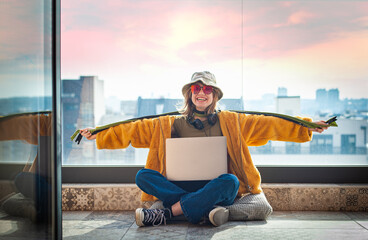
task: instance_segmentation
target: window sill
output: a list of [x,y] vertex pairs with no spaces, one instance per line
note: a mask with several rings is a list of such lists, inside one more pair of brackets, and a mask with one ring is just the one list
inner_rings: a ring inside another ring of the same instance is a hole
[[[368,184],[272,184],[269,183],[261,185],[268,200],[275,211],[337,211],[368,211],[366,204],[368,200]],[[148,202],[144,203],[140,202],[141,192],[135,184],[63,184],[62,189],[62,207],[63,211],[90,211],[125,210],[134,210],[139,207],[149,207],[152,203]]]

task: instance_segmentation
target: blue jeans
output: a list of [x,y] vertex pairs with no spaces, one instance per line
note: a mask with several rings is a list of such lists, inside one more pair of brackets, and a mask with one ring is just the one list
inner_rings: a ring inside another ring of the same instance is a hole
[[231,174],[223,174],[207,183],[204,187],[194,192],[188,192],[179,187],[165,178],[163,175],[156,171],[149,169],[141,169],[136,176],[136,183],[139,188],[146,193],[154,196],[163,202],[165,208],[171,208],[172,205],[179,201],[183,212],[188,221],[192,223],[199,223],[202,217],[209,213],[213,209],[215,205],[226,206],[233,204],[237,194],[239,186],[239,181],[235,175]]
[[51,202],[51,185],[47,182],[46,178],[38,174],[33,173],[29,172],[21,172],[15,177],[14,181],[15,185],[19,192],[23,194],[27,198],[31,199],[35,202],[35,206],[37,211],[37,216],[36,220],[40,222],[44,221],[48,221],[48,217],[51,216],[49,211]]

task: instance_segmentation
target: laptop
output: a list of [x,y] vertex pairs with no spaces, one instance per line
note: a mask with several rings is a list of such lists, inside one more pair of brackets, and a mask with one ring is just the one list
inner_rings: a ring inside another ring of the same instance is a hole
[[215,137],[205,137],[183,138],[174,138],[166,139],[166,171],[167,179],[171,181],[185,181],[208,180],[212,180],[220,175],[228,172],[227,165],[227,152],[226,137],[222,136],[217,136]]

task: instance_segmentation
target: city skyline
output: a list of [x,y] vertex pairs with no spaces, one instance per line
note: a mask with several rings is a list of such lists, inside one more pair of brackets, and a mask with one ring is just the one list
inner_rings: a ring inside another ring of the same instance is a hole
[[[340,97],[341,93],[339,88],[318,88],[314,90],[314,94],[315,95],[310,98],[302,98],[301,95],[295,94],[290,95],[287,87],[283,86],[277,86],[276,89],[275,88],[273,92],[266,92],[257,98],[247,100],[258,100],[272,96],[276,97],[281,96],[296,96],[301,97],[301,99],[311,100],[315,100],[319,97],[317,97],[318,91],[322,90],[326,92],[327,93],[332,90],[334,90],[338,91],[339,96],[338,100],[360,99],[368,99],[368,95],[365,97],[354,97],[344,98]],[[121,98],[118,96],[111,95],[107,95],[104,99],[111,98],[116,98],[122,101],[127,100],[135,100],[139,98],[147,98],[145,99],[153,98],[157,99],[162,98],[172,99],[176,99],[176,97],[170,97],[161,95],[155,96],[151,95],[150,97],[144,97],[140,95],[136,95],[134,99],[125,99]],[[22,98],[33,97],[37,98],[38,97],[45,97],[45,94],[44,96],[40,95],[31,95],[33,96],[25,95],[17,95],[15,96],[11,95],[3,97],[4,96],[0,95],[0,99]],[[279,89],[281,88],[285,90],[286,90],[286,95],[280,94]],[[104,80],[99,79],[98,76],[79,76],[82,77],[97,77],[97,79],[104,82]],[[68,80],[74,80],[76,81],[81,79],[79,78],[77,79],[61,79],[61,81]],[[183,97],[181,96],[177,97],[177,98],[181,99]],[[230,96],[229,99],[233,99]]]
[[[280,96],[301,96],[297,94],[289,94],[289,90],[287,87],[283,86],[277,86],[276,89],[275,88],[273,92],[266,92],[261,96],[257,98],[248,100],[258,100],[271,95],[274,95],[275,97]],[[323,92],[327,92],[324,94],[328,94],[330,92],[334,92],[338,95],[338,99],[340,100],[349,99],[362,99],[360,98],[341,98],[340,95],[340,89],[338,88],[318,88],[314,90],[314,96],[311,98],[303,98],[306,99],[317,99],[318,97],[318,92],[322,91]],[[123,101],[126,100],[133,100],[139,98],[144,98],[143,96],[139,95],[138,95],[133,99],[125,99],[121,98],[118,96],[111,95],[107,95],[104,99],[111,98],[116,98]],[[61,81],[67,80],[79,80],[83,78],[90,77],[94,77],[101,81],[105,83],[105,81],[101,79],[97,76],[84,76],[80,75],[77,79],[61,79]],[[146,98],[160,98],[175,99],[176,97],[165,96],[161,95],[155,96],[151,95],[150,97],[144,97]],[[177,98],[182,99],[182,95]],[[368,94],[366,97],[362,97],[368,99]]]
[[[279,98],[288,98],[292,99],[296,98],[300,99],[300,113],[311,115],[320,114],[333,114],[342,115],[346,114],[351,117],[351,114],[362,117],[366,118],[366,113],[368,110],[368,98],[357,98],[341,99],[340,96],[339,89],[315,89],[315,97],[312,99],[305,99],[294,95],[292,96],[288,94],[288,89],[280,86],[277,94],[273,93],[267,93],[263,95],[261,99],[251,99],[247,100],[243,99],[244,109],[249,110],[272,112],[277,112],[277,102]],[[39,97],[22,97],[0,98],[1,107],[0,111],[4,115],[21,111],[24,112],[38,111],[40,109],[46,110],[51,108],[51,97],[45,96],[44,106],[40,108],[34,106],[39,106],[40,102]],[[100,92],[93,90],[94,94],[98,94],[103,101],[105,106],[109,111],[113,110],[117,113],[121,111],[126,112],[123,109],[123,103],[130,105],[134,102],[142,100],[174,100],[178,103],[175,106],[180,103],[182,98],[175,98],[159,97],[143,98],[142,96],[138,96],[133,100],[126,100],[111,96],[105,96]],[[65,82],[67,82],[79,86],[85,79],[89,79],[101,83],[92,89],[104,89],[104,81],[95,76],[82,76],[78,79],[65,79],[61,82],[63,87]],[[62,99],[67,99],[92,98],[88,94],[83,97],[78,95],[65,92],[67,90],[63,88],[62,95],[61,94]],[[229,108],[223,105],[225,102],[235,100],[241,100],[241,98],[224,98],[225,100],[219,102],[219,105],[222,110],[229,109],[236,109],[238,108],[233,106]],[[12,107],[16,103],[23,102],[27,104],[22,104],[18,110]]]
[[[15,98],[32,97],[49,96],[40,94],[38,95],[34,93],[32,94],[27,94],[30,92],[26,92],[23,94],[16,94],[12,93],[6,94],[2,94],[0,95],[0,99]],[[310,97],[301,99],[316,99],[316,91],[319,90],[323,89],[329,91],[327,90],[337,89],[340,93],[340,100],[351,99],[368,99],[368,93],[366,96],[360,97],[353,97],[355,96],[347,97],[341,97],[341,92],[339,88],[318,88],[313,91],[314,95]],[[280,88],[284,88],[288,89],[287,87],[283,86],[276,86],[276,87],[273,92],[265,92],[261,95],[256,98],[249,98],[246,100],[258,100],[271,95],[278,96],[278,89]],[[162,94],[157,94],[156,96],[153,92],[147,96],[143,97],[146,98],[182,98],[182,96],[180,95],[176,96],[178,97],[172,96],[171,95],[171,94],[166,95]],[[108,95],[104,98],[114,97],[118,98],[120,100],[134,100],[142,96],[138,94],[131,98],[124,98],[120,96],[110,95]],[[298,93],[290,95],[289,93],[287,96],[298,96],[302,97]],[[61,79],[61,81],[66,80],[70,80],[70,78],[66,79]],[[242,96],[240,96],[236,98],[240,98]],[[229,97],[227,98],[231,98],[233,97]],[[79,79],[74,79],[77,80]]]
[[[69,140],[76,128],[83,128],[87,126],[100,126],[116,121],[120,121],[125,118],[148,116],[175,111],[175,107],[178,99],[148,99],[138,98],[137,101],[120,101],[115,99],[118,108],[113,111],[110,108],[99,120],[98,113],[98,105],[104,104],[104,96],[94,90],[104,88],[103,82],[94,77],[83,76],[78,81],[68,80],[63,81],[63,93],[62,97],[63,105],[63,132],[64,138],[63,151],[65,164],[80,164],[80,155],[83,155],[83,162],[88,161],[92,162],[93,164],[100,163],[106,164],[106,160],[109,159],[109,163],[114,163],[123,161],[127,164],[142,162],[147,154],[146,150],[128,148],[127,151],[100,151],[96,152],[89,142],[85,142],[80,145],[75,145]],[[357,115],[356,119],[346,118],[342,117],[339,121],[340,125],[339,129],[333,129],[322,135],[316,135],[308,146],[292,143],[269,142],[264,146],[256,149],[250,148],[255,154],[294,154],[299,155],[308,154],[308,162],[312,161],[312,155],[319,154],[324,154],[324,160],[328,154],[331,160],[336,164],[336,154],[344,154],[342,162],[347,162],[346,154],[354,154],[354,161],[366,164],[366,131],[360,131],[367,128],[368,121],[362,119]],[[286,97],[287,93],[287,89],[280,89],[280,94],[284,95],[276,98],[276,112],[290,115],[299,116],[299,110],[302,104],[299,97]],[[319,89],[317,97],[322,99],[318,103],[308,104],[319,112],[318,106],[320,102],[326,102],[327,109],[332,106],[334,109],[338,102],[339,93],[337,89],[325,90]],[[222,110],[244,110],[244,101],[241,99],[223,99],[219,102]],[[269,102],[265,100],[260,104],[255,104],[258,111],[262,108],[264,103]],[[322,119],[328,118],[324,109]],[[364,105],[367,106],[368,98]],[[111,102],[108,106],[114,106]]]

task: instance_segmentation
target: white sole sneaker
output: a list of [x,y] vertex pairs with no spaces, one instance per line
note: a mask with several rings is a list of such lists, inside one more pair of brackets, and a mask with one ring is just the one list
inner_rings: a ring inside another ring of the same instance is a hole
[[141,226],[139,227],[146,226],[143,223],[144,217],[143,208],[137,208],[135,212],[135,219],[137,226]]
[[209,219],[212,224],[217,227],[227,222],[229,217],[229,210],[223,207],[215,207],[209,214]]

